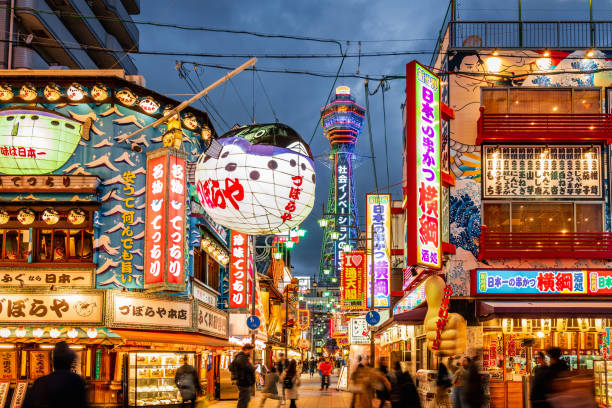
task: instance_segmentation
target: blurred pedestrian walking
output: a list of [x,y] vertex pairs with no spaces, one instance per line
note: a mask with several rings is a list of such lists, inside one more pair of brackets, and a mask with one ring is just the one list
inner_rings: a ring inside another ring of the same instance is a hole
[[386,377],[379,371],[365,364],[363,367],[356,370],[353,374],[353,381],[356,386],[354,396],[354,408],[372,408],[372,405],[375,394],[375,390],[385,388],[390,391],[391,385]]
[[390,379],[392,379],[391,384],[391,390],[389,394],[389,398],[392,408],[421,408],[421,404],[417,389],[410,374],[402,371],[400,362],[399,361],[395,363]]
[[483,399],[484,393],[483,384],[479,368],[479,356],[477,354],[470,359],[466,357],[467,361],[466,373],[462,377],[462,395],[463,393],[462,404],[462,408],[481,408],[485,399]]
[[[192,408],[195,408],[196,396],[202,392],[199,377],[195,368],[189,364],[188,356],[186,353],[183,357],[183,365],[177,369],[175,376],[175,383],[181,395],[182,400],[181,407],[182,408],[189,406]],[[187,403],[189,400],[189,405]]]
[[436,393],[435,397],[436,403],[438,407],[450,407],[451,405],[449,395],[449,391],[452,384],[450,374],[445,364],[441,360],[438,366],[438,370],[436,384]]
[[254,390],[253,389],[255,382],[255,371],[254,367],[249,360],[253,347],[251,344],[247,344],[242,347],[242,351],[238,353],[230,365],[231,377],[238,387],[239,393],[237,404],[237,408],[247,408]]
[[316,369],[316,361],[313,356],[310,361],[309,366],[310,377],[312,378]]
[[546,400],[547,399],[546,395],[549,388],[550,375],[544,353],[540,351],[534,357],[537,366],[534,368],[534,372],[530,394],[531,408],[549,408],[550,406]]
[[279,382],[279,375],[274,365],[270,370],[265,377],[264,387],[262,391],[262,395],[260,404],[260,408],[264,408],[265,402],[268,399],[273,399],[278,401],[277,408],[279,408],[281,404],[282,398],[278,393],[277,383]]
[[53,372],[36,380],[32,386],[26,393],[22,408],[85,408],[88,406],[86,398],[86,389],[84,380],[77,374],[71,371],[71,367],[76,358],[75,352],[71,350],[66,342],[62,341],[55,345],[53,353]]
[[289,360],[287,367],[280,377],[281,382],[285,391],[285,397],[291,401],[289,408],[296,408],[296,401],[298,398],[298,389],[300,385],[300,377],[297,370],[297,365],[295,360]]
[[[380,402],[379,408],[384,408],[386,403],[390,398],[390,390],[380,384],[379,384],[376,390],[376,396]],[[386,358],[381,358],[378,369],[382,375],[384,375],[387,379],[391,383],[389,376],[389,371],[387,366],[387,362]]]

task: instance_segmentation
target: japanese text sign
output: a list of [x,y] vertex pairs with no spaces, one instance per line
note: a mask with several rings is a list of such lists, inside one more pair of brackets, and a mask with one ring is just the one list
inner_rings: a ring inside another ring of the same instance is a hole
[[331,337],[344,337],[348,335],[348,327],[345,315],[338,313],[339,314],[334,314],[330,320],[330,329]]
[[500,145],[490,146],[483,146],[483,198],[500,199],[506,199],[514,197],[527,198],[565,198],[569,197],[584,198],[602,198],[601,146],[577,145],[548,146],[538,145],[528,146]]
[[341,309],[362,309],[366,307],[366,256],[364,251],[351,251],[343,254],[342,258],[341,281],[341,301],[340,305]]
[[442,300],[441,305],[438,312],[438,320],[436,324],[436,335],[431,347],[432,350],[439,350],[440,346],[440,341],[441,335],[448,321],[448,313],[450,298],[453,292],[451,285],[445,285],[444,292]]
[[407,187],[405,192],[407,215],[407,265],[420,265],[427,268],[440,269],[442,264],[441,220],[441,176],[440,163],[441,159],[440,136],[440,99],[439,78],[414,61],[407,65],[406,138],[405,166]]
[[247,307],[247,290],[248,240],[248,235],[233,230],[231,231],[230,280],[230,291],[229,295],[230,299],[230,308],[243,307]]
[[[367,256],[368,273],[367,282],[367,302],[369,307],[371,300],[371,293],[372,269],[374,274],[374,307],[379,307],[386,308],[390,306],[390,274],[391,270],[390,259],[391,231],[391,222],[390,195],[386,194],[368,194],[366,197],[366,228],[368,253],[374,252],[374,265],[372,265],[372,256]],[[372,231],[374,235],[372,238]]]
[[50,358],[49,351],[29,351],[30,363],[30,379],[34,380],[46,375],[50,373]]
[[172,328],[177,329],[190,329],[192,326],[192,302],[172,299],[152,298],[141,296],[113,293],[110,312],[111,324],[117,327],[141,327],[145,326],[154,329]]
[[76,267],[55,269],[43,269],[35,267],[21,267],[20,265],[19,269],[9,268],[4,268],[0,270],[0,285],[4,286],[23,287],[32,287],[41,286],[48,287],[53,284],[57,287],[84,288],[91,288],[93,285],[93,272],[91,268],[82,268]]
[[[335,156],[335,190],[336,206],[335,211],[338,215],[335,221],[337,225],[336,229],[339,234],[336,244],[336,252],[338,252],[338,248],[343,248],[346,244],[350,244],[350,226],[351,222],[349,214],[351,213],[351,187],[350,183],[352,178],[352,173],[350,156],[348,153],[338,152]],[[340,257],[336,256],[337,263],[336,268],[340,267]]]
[[612,270],[547,270],[479,269],[475,271],[474,294],[489,295],[515,295],[519,294],[564,295],[607,295],[612,294]]
[[393,315],[405,312],[410,310],[422,303],[425,299],[425,284],[420,284],[420,285],[397,302],[393,308]]
[[310,313],[309,309],[299,309],[298,312],[298,328],[301,330],[305,330],[309,327],[310,323]]
[[149,153],[147,160],[147,180],[145,243],[145,289],[157,288],[161,290],[184,290],[185,240],[186,214],[185,203],[186,173],[184,153],[175,150],[163,148]]
[[0,380],[9,380],[17,378],[17,366],[16,351],[0,351]]
[[215,309],[206,306],[202,304],[198,304],[197,311],[198,311],[197,324],[197,330],[216,336],[226,338],[228,337],[228,318],[226,313],[215,308]]
[[103,305],[104,301],[102,292],[95,292],[79,294],[71,293],[55,293],[51,294],[43,293],[21,292],[17,293],[13,288],[10,293],[0,293],[0,322],[14,325],[47,323],[101,324],[103,320]]
[[360,316],[351,318],[349,322],[349,340],[350,344],[370,344],[370,335],[367,322],[366,321],[365,316]]

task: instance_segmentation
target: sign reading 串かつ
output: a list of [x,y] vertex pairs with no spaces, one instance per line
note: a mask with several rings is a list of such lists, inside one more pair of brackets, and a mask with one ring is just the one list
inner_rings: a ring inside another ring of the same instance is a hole
[[99,292],[91,292],[79,294],[71,293],[56,293],[50,294],[21,291],[16,294],[14,289],[9,293],[0,293],[0,322],[14,325],[47,323],[99,324],[103,323],[103,294]]
[[427,268],[439,269],[442,265],[441,218],[441,176],[440,163],[441,159],[440,136],[440,99],[439,78],[415,61],[407,65],[406,136],[406,176],[407,190],[405,194],[407,198],[406,206],[407,212],[407,265],[420,265]]
[[190,329],[192,325],[192,302],[186,301],[176,300],[169,298],[150,298],[142,296],[113,293],[111,296],[110,308],[109,312],[111,324],[116,327],[135,327],[146,326],[155,329],[171,328],[174,329]]
[[596,145],[532,146],[497,145],[483,147],[483,198],[493,199],[497,198],[506,199],[514,197],[523,198],[565,198],[569,197],[586,198],[602,198],[601,146]]
[[228,319],[226,313],[216,309],[214,310],[199,303],[197,309],[198,310],[197,325],[197,329],[203,332],[216,336],[226,338],[228,337]]
[[[366,234],[368,239],[367,244],[368,251],[374,251],[374,264],[373,266],[371,256],[367,256],[368,273],[367,282],[367,301],[368,307],[371,303],[371,293],[372,269],[374,274],[374,307],[390,307],[390,250],[391,236],[390,232],[391,224],[390,195],[386,194],[368,194],[366,197]],[[374,235],[372,238],[372,226]]]

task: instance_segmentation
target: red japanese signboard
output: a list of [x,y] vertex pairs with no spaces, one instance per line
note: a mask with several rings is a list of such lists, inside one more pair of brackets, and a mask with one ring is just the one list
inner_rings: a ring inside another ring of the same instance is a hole
[[343,309],[362,309],[366,307],[366,258],[365,251],[351,251],[343,254],[341,261],[341,300],[340,307]]
[[230,301],[229,308],[247,307],[247,271],[248,259],[247,255],[248,241],[248,235],[232,230],[231,233],[231,245],[230,268]]
[[186,183],[185,162],[185,154],[174,149],[162,148],[147,154],[145,248],[145,289],[151,289],[183,291],[185,287],[184,281],[185,277],[184,265],[185,261],[184,245],[185,237],[185,187]]

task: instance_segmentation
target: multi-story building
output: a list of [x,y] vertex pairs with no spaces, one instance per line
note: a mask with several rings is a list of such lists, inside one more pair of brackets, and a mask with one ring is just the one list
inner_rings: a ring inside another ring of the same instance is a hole
[[66,67],[72,69],[122,69],[129,75],[136,75],[137,69],[128,52],[138,51],[139,31],[131,16],[140,13],[140,0],[96,0],[92,1],[78,0],[5,0],[0,3],[0,68],[17,69],[46,69],[50,67]]
[[[448,204],[450,242],[457,250],[439,272],[453,291],[449,311],[461,313],[467,324],[467,354],[479,354],[490,380],[487,393],[491,407],[523,407],[528,403],[529,376],[533,373],[535,353],[557,346],[572,373],[580,372],[595,376],[600,404],[609,404],[606,377],[602,374],[610,343],[603,334],[612,316],[609,300],[612,293],[612,235],[610,221],[610,144],[612,133],[610,56],[612,44],[608,35],[610,23],[590,21],[554,22],[519,21],[503,22],[479,21],[475,22],[453,21],[453,8],[431,65],[440,78],[441,101],[454,111],[454,120],[442,125],[442,170],[454,176]],[[436,369],[438,361],[423,345],[426,332],[417,320],[411,322],[416,328],[417,369]],[[408,314],[416,320],[418,308]]]

